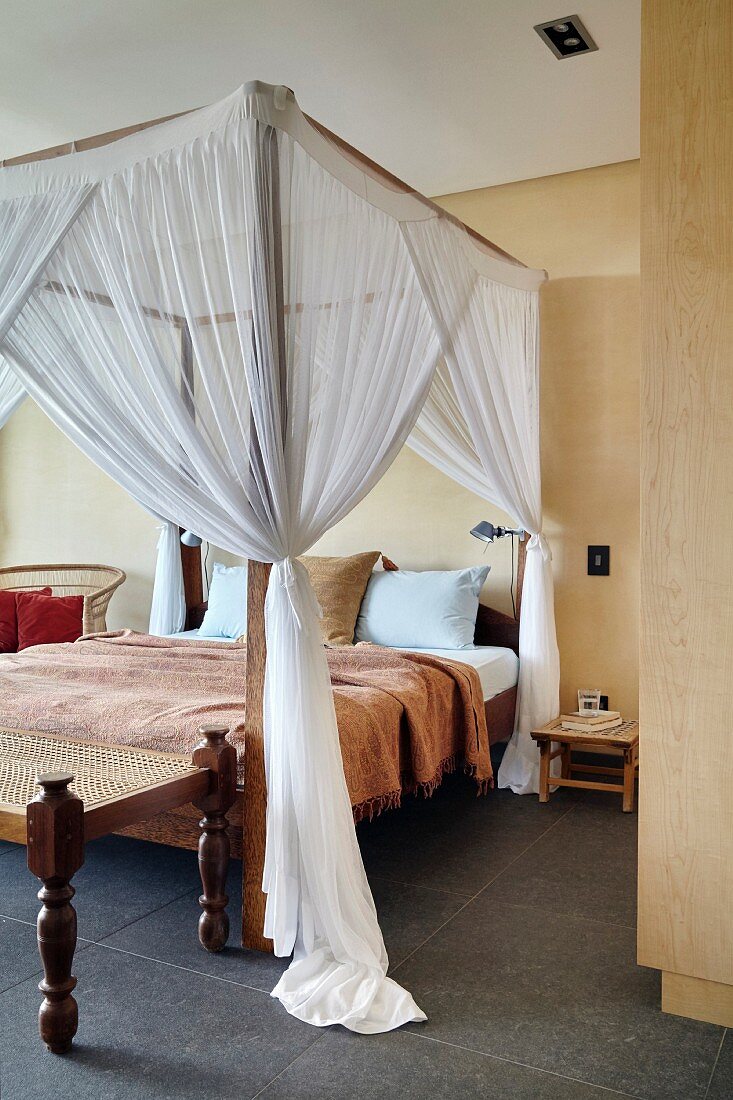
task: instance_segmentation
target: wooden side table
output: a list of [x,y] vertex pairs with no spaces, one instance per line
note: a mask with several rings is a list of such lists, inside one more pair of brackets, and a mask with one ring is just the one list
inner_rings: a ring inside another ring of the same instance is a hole
[[38,987],[44,997],[39,1013],[39,1032],[49,1049],[58,1055],[69,1050],[78,1026],[78,1007],[72,993],[77,983],[71,969],[77,940],[76,912],[70,902],[75,892],[69,881],[83,864],[86,841],[147,819],[157,813],[193,802],[202,812],[199,863],[203,887],[198,937],[208,951],[220,951],[226,944],[229,928],[225,887],[229,856],[226,814],[236,797],[236,750],[226,739],[227,727],[212,725],[200,727],[201,741],[194,750],[192,760],[183,756],[69,740],[49,734],[0,730],[0,838],[27,844],[28,867],[43,885],[37,897],[43,904],[37,921],[38,943],[45,977]]
[[[540,754],[539,802],[549,801],[549,786],[562,786],[615,792],[623,795],[623,812],[633,812],[634,806],[635,779],[638,771],[639,759],[639,727],[637,721],[628,721],[612,729],[595,733],[564,730],[559,717],[542,727],[531,731],[531,737],[539,743]],[[611,749],[623,753],[623,767],[616,768],[574,763],[572,759],[572,750],[591,746]],[[572,772],[594,775],[606,775],[623,778],[621,783],[608,783],[572,778]],[[550,762],[559,755],[562,759],[562,768],[560,776],[550,776]],[[559,746],[553,750],[553,743]]]

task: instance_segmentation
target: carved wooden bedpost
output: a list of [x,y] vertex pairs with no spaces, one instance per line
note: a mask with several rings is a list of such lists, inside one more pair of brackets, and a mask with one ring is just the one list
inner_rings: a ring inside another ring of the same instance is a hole
[[263,715],[263,699],[266,651],[264,607],[271,565],[250,560],[248,566],[247,645],[246,697],[245,712],[245,766],[243,812],[243,911],[242,942],[245,947],[273,953],[273,942],[263,935],[265,896],[262,887],[265,851],[267,797],[264,758]]
[[203,911],[199,920],[199,938],[202,945],[211,952],[221,951],[227,942],[229,933],[229,919],[226,910],[228,899],[226,884],[230,853],[230,844],[227,830],[228,824],[226,814],[236,799],[237,761],[236,749],[226,739],[228,727],[219,725],[205,725],[199,729],[203,739],[193,751],[193,763],[200,768],[208,768],[211,774],[211,785],[207,794],[195,800],[194,804],[203,812],[198,853],[203,892],[199,899]]
[[[259,363],[259,379],[263,397],[279,410],[280,444],[285,450],[288,425],[288,365],[285,326],[285,286],[280,198],[280,171],[278,133],[271,125],[257,123],[253,151],[253,170],[266,184],[253,187],[253,254],[257,261],[251,264],[253,344],[253,356]],[[243,943],[245,947],[272,952],[272,941],[263,936],[265,898],[261,887],[264,868],[267,800],[264,758],[263,704],[266,652],[264,609],[271,565],[251,560],[248,564],[247,667],[245,715],[245,772],[243,810]],[[270,498],[269,473],[253,417],[249,457],[251,476],[257,492]]]
[[[186,609],[185,629],[189,629],[198,624],[189,623],[189,612],[203,603],[203,576],[201,546],[190,547],[180,543],[180,549]],[[185,408],[195,421],[196,416],[194,360],[192,337],[189,325],[183,317],[177,322],[180,330],[180,393]],[[182,535],[184,529],[179,529]]]
[[78,1025],[78,1007],[72,994],[77,980],[71,973],[77,938],[77,917],[71,902],[75,892],[69,881],[84,862],[84,808],[82,800],[67,788],[74,778],[71,773],[61,772],[40,775],[37,780],[42,789],[27,806],[27,862],[32,873],[44,883],[37,896],[43,904],[37,922],[38,945],[44,969],[44,978],[38,988],[45,996],[39,1011],[39,1030],[42,1040],[53,1053],[62,1054],[69,1050]]

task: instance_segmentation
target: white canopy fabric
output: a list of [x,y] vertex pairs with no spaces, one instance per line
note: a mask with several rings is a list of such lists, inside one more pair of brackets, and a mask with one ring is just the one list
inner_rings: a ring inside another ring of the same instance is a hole
[[26,397],[25,389],[7,364],[0,359],[0,429],[2,428]]
[[156,565],[149,623],[149,632],[154,635],[169,635],[184,630],[186,615],[185,591],[179,538],[180,532],[178,524],[163,520],[159,528],[160,532],[157,547]]
[[[483,495],[510,508],[534,535],[537,566],[529,566],[523,613],[551,627],[551,578],[541,531],[536,396],[526,388],[536,369],[537,291],[543,275],[478,248],[467,234],[413,195],[394,191],[356,165],[306,121],[290,92],[250,83],[225,101],[92,151],[0,170],[0,223],[6,234],[0,257],[0,352],[21,385],[72,440],[150,511],[168,521],[160,541],[171,565],[177,524],[238,555],[273,563],[266,605],[267,658],[264,717],[268,792],[265,930],[279,954],[295,958],[273,992],[292,1014],[317,1025],[339,1023],[358,1032],[384,1031],[425,1017],[407,992],[386,976],[387,957],[355,836],[315,598],[305,570],[295,559],[368,494],[411,434],[439,367],[463,417],[461,429],[479,460],[474,473]],[[527,722],[547,709],[554,656],[550,651],[540,691],[524,691]],[[432,396],[419,432],[430,437]]]
[[515,734],[505,753],[498,774],[498,784],[520,794],[538,792],[539,766],[537,749],[529,730],[550,721],[559,711],[559,654],[556,641],[551,553],[542,529],[539,423],[539,321],[537,296],[496,283],[469,267],[453,245],[451,226],[437,220],[406,226],[406,233],[431,313],[441,338],[443,358],[409,445],[444,472],[517,519],[529,535],[520,626],[518,699]]

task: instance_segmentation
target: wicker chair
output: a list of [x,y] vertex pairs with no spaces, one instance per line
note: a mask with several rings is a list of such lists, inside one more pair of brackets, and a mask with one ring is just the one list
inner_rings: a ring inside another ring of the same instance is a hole
[[106,630],[106,613],[112,594],[126,580],[126,574],[118,568],[100,565],[68,564],[47,564],[0,568],[0,589],[31,590],[50,586],[53,595],[83,595],[83,633],[88,634]]

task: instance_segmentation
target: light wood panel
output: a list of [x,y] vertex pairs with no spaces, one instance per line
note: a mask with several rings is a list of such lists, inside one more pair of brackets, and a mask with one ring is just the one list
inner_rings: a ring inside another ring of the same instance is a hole
[[[642,589],[640,695],[641,728],[639,962],[676,974],[674,1011],[685,1014],[685,977],[733,985],[733,571],[730,561],[733,534],[733,5],[729,0],[644,0],[642,28]],[[688,1001],[689,1015],[700,1015],[699,999]]]
[[730,1027],[733,1020],[733,985],[667,972],[662,973],[662,1008],[665,1012]]

